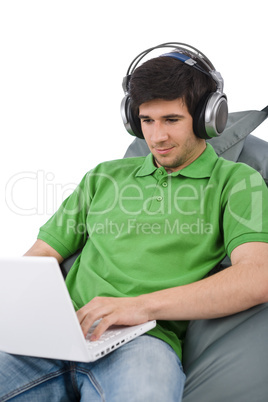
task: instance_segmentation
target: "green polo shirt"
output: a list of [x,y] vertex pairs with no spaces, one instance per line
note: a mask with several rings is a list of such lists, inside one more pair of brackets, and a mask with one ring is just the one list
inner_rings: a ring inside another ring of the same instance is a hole
[[[268,242],[268,191],[259,173],[244,164],[233,163],[218,157],[209,143],[203,154],[190,165],[179,171],[168,174],[163,167],[157,168],[154,164],[152,155],[106,162],[101,164],[86,174],[73,194],[68,197],[56,213],[40,230],[38,238],[44,240],[66,258],[82,247],[82,251],[65,280],[76,310],[80,308],[96,296],[111,296],[118,297],[135,296],[177,286],[181,286],[201,279],[228,254],[240,244],[252,241],[261,241]],[[176,321],[159,321],[157,327],[149,333],[169,343],[181,359],[181,341],[184,336],[187,323]]]

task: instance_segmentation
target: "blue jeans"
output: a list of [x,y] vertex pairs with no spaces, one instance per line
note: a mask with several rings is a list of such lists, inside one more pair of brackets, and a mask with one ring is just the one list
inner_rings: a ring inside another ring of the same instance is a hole
[[127,402],[146,402],[181,401],[185,379],[180,360],[170,346],[161,340],[147,335],[143,335],[95,362],[91,363],[81,363],[12,355],[0,352],[0,401],[29,402],[90,401]]

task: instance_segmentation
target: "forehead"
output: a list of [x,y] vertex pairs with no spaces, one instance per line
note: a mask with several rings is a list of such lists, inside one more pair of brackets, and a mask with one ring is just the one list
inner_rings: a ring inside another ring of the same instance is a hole
[[169,115],[174,114],[178,115],[185,116],[189,115],[188,109],[187,107],[181,98],[180,98],[170,101],[169,101],[161,99],[155,99],[144,103],[140,105],[139,110],[139,115],[141,116],[160,117]]

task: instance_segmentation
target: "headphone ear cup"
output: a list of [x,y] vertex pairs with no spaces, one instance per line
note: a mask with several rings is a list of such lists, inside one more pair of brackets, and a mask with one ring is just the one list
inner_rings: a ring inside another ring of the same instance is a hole
[[224,130],[227,122],[228,116],[228,108],[226,95],[218,92],[214,92],[210,94],[205,94],[201,99],[196,108],[193,119],[193,128],[195,135],[199,137],[204,139],[208,139],[219,136]]
[[204,139],[208,139],[209,138],[206,132],[205,121],[205,115],[206,107],[210,95],[206,94],[200,99],[200,100],[196,108],[193,119],[193,129],[196,136]]
[[128,132],[128,133],[141,139],[144,139],[143,132],[142,134],[140,119],[133,112],[131,106],[130,98],[127,94],[123,99],[121,103],[121,114],[123,121],[125,127]]

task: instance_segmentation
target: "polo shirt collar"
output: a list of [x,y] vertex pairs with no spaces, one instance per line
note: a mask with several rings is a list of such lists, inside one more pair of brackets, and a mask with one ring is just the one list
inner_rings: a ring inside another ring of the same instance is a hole
[[158,168],[154,165],[154,161],[153,156],[151,153],[148,155],[147,155],[142,165],[136,174],[136,177],[139,177],[148,176],[154,173],[157,169]]
[[193,162],[180,171],[178,171],[182,176],[194,178],[203,178],[210,177],[214,168],[215,164],[218,159],[218,157],[216,153],[211,145],[207,143],[207,145],[205,151]]
[[[180,175],[182,176],[194,178],[201,178],[210,177],[218,157],[211,145],[207,143],[205,151],[194,161],[192,163],[181,170],[171,173],[171,176],[175,177]],[[145,159],[141,167],[136,174],[136,177],[141,177],[151,175],[158,169],[154,164],[153,154],[152,156],[151,152]],[[160,169],[165,170],[162,166]]]

